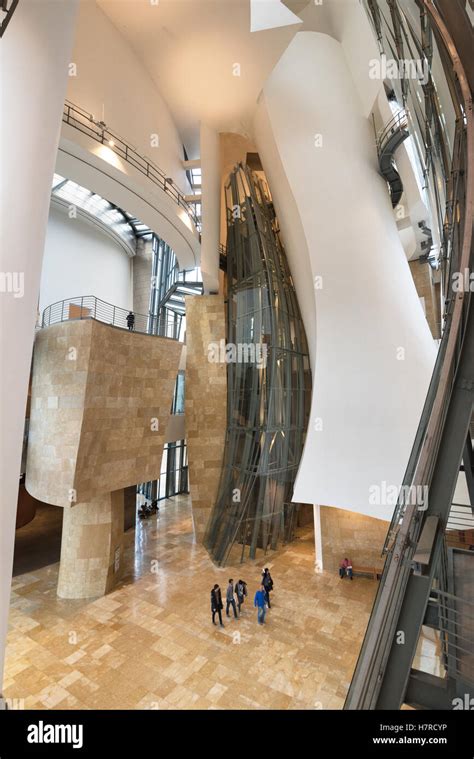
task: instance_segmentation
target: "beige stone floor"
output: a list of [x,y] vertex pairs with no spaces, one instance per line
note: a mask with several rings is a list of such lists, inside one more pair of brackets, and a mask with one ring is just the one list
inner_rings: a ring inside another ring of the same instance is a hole
[[[258,627],[252,601],[263,562],[223,569],[214,567],[204,549],[193,542],[190,505],[187,497],[178,497],[162,503],[160,516],[139,524],[135,535],[128,532],[126,558],[128,569],[121,584],[107,597],[85,601],[61,600],[56,595],[58,564],[13,578],[4,695],[23,708],[176,709],[341,709],[377,587],[371,579],[340,580],[335,573],[314,574],[313,530],[304,527],[298,540],[265,558],[265,565],[271,567],[275,588],[265,627]],[[226,620],[225,630],[210,624],[209,591],[216,580],[224,589],[229,576],[249,583],[249,595],[242,618]]]

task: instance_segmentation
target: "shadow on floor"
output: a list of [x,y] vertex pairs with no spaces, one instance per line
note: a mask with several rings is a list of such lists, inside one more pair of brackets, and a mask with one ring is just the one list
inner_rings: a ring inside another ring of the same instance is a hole
[[37,508],[36,514],[33,520],[23,527],[16,530],[13,569],[13,576],[15,576],[34,571],[45,566],[59,562],[60,555],[63,509],[52,505],[40,504]]

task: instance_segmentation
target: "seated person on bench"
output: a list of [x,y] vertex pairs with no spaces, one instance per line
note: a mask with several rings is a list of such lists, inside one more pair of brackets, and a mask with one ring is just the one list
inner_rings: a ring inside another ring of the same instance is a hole
[[346,574],[352,581],[353,577],[352,561],[345,557],[340,563],[339,568],[339,575],[342,580]]

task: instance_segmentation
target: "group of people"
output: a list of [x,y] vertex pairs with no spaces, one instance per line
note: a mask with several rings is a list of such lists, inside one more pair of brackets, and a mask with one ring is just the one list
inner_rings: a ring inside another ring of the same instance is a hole
[[142,505],[138,512],[139,519],[146,519],[155,514],[159,515],[159,511],[158,500],[154,498],[149,505],[146,500]]
[[[234,586],[234,581],[230,577],[226,590],[226,616],[230,618],[230,609],[232,608],[235,620],[240,617],[245,599],[248,594],[247,587],[247,583],[240,578]],[[267,609],[271,608],[270,598],[270,594],[273,589],[273,581],[269,569],[265,568],[262,573],[262,577],[260,585],[255,594],[254,601],[254,605],[257,609],[257,618],[258,624],[264,624]],[[220,626],[225,627],[222,618],[223,603],[221,589],[216,582],[211,591],[211,601],[212,623],[216,625],[216,614],[218,617]]]

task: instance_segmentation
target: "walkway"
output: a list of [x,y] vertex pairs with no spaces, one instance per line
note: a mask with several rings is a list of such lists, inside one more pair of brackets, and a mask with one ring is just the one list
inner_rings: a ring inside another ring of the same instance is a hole
[[[139,523],[133,545],[133,532],[128,535],[127,559],[133,567],[118,588],[107,597],[89,601],[67,601],[56,598],[57,564],[14,578],[4,695],[11,699],[23,699],[24,708],[174,709],[335,709],[342,707],[377,585],[373,580],[358,578],[351,582],[330,574],[314,575],[313,532],[305,527],[299,539],[267,560],[266,565],[272,568],[275,588],[266,627],[258,627],[251,601],[260,575],[261,565],[249,564],[231,569],[214,568],[203,548],[193,543],[190,503],[187,497],[178,497],[160,503],[161,516]],[[216,581],[224,591],[229,576],[235,580],[242,576],[249,584],[249,596],[241,620],[226,620],[225,629],[211,626],[208,592]]]

